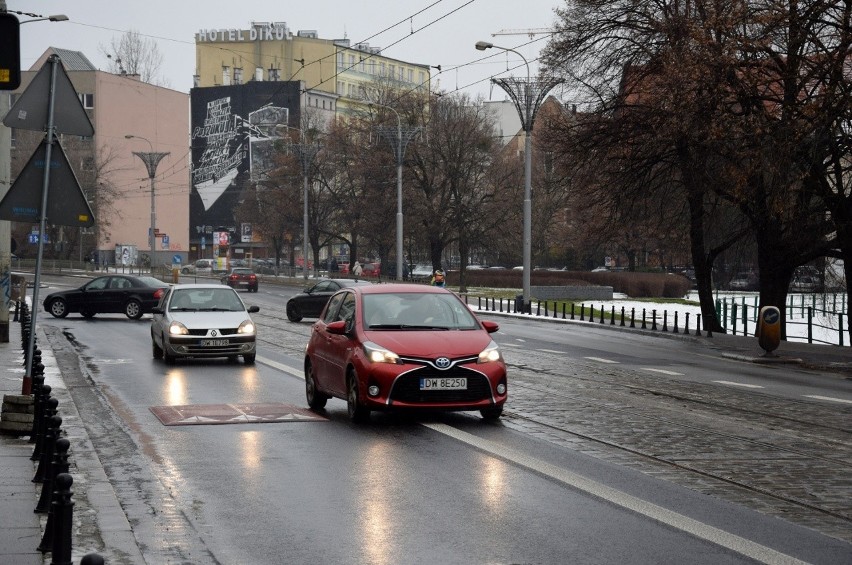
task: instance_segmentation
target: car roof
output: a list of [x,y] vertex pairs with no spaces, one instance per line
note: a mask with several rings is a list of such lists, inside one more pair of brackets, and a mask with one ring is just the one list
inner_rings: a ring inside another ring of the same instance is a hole
[[370,281],[361,279],[345,278],[326,278],[317,280],[315,284],[325,281],[332,281],[337,283],[345,287],[359,286],[374,285],[374,283]]
[[379,294],[402,293],[442,294],[453,294],[448,289],[441,287],[423,285],[419,284],[403,283],[395,283],[394,282],[379,285],[373,284],[369,286],[359,287],[355,290],[361,294]]
[[176,284],[171,287],[175,290],[184,289],[223,289],[234,290],[229,286],[224,285],[216,283],[188,283],[184,284]]

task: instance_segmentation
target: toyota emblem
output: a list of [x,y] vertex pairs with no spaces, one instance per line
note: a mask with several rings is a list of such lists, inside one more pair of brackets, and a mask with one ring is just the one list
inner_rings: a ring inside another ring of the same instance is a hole
[[450,367],[451,361],[446,357],[440,357],[435,360],[435,364],[437,368],[442,369],[446,369]]

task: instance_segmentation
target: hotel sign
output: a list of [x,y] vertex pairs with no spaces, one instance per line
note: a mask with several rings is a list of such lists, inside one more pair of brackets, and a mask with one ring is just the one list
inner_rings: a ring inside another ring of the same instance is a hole
[[233,28],[213,29],[203,29],[198,32],[196,36],[196,42],[231,42],[254,41],[280,41],[288,38],[289,32],[286,23],[273,23],[255,24],[251,29],[245,30]]

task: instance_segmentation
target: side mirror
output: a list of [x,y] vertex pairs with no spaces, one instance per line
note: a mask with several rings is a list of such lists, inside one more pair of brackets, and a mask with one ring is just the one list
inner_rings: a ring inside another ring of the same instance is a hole
[[306,293],[310,294],[310,290],[311,291],[313,287],[311,286],[307,287],[305,287],[303,292]]
[[326,330],[330,333],[336,335],[346,335],[346,321],[341,320],[330,323],[326,326]]
[[485,330],[489,333],[493,333],[499,331],[499,324],[495,322],[486,320],[482,320],[481,323]]
[[251,305],[253,306],[248,307],[247,312],[250,313],[255,313],[260,311],[260,310],[259,306],[255,305]]

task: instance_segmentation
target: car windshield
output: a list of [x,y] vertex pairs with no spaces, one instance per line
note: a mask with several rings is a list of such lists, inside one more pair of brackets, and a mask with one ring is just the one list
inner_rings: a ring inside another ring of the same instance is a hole
[[228,287],[221,288],[179,289],[175,290],[170,302],[169,311],[245,311],[244,305],[234,291]]
[[476,320],[467,306],[451,294],[419,293],[382,293],[380,294],[364,294],[363,299],[363,318],[366,328],[372,330],[398,330],[421,329],[448,330],[467,330],[479,328]]

